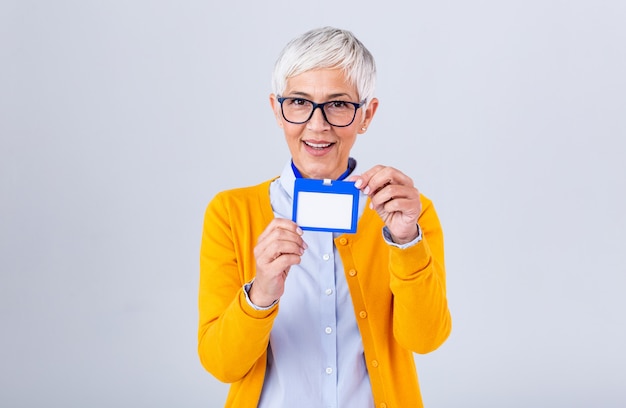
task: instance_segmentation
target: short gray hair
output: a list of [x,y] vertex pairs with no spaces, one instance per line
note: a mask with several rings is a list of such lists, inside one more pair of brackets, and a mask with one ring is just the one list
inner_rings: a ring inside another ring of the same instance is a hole
[[284,92],[288,78],[316,69],[332,69],[339,68],[343,70],[349,82],[355,85],[359,94],[360,101],[365,101],[366,105],[372,100],[375,88],[376,70],[374,58],[364,45],[349,31],[330,27],[325,27],[317,29],[313,29],[290,41],[281,52],[275,64],[272,80],[273,91],[276,95],[280,95]]

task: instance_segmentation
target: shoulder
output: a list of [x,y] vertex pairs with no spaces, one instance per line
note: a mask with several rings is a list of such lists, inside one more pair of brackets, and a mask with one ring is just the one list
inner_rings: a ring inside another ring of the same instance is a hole
[[225,211],[231,212],[234,211],[248,211],[252,208],[260,209],[270,205],[269,188],[274,178],[255,185],[225,190],[220,192],[215,195],[209,204],[207,210],[211,210],[220,212]]
[[420,199],[422,206],[422,212],[426,211],[427,210],[434,210],[434,206],[432,200],[420,192]]
[[269,180],[257,185],[226,190],[217,193],[208,205],[205,214],[205,229],[221,229],[228,230],[236,234],[235,230],[243,232],[253,230],[258,232],[252,235],[257,236],[267,225],[273,217],[273,211],[271,206],[269,190],[272,180]]
[[221,191],[222,192],[217,193],[213,199],[213,201],[243,201],[257,198],[260,196],[268,194],[270,185],[276,178],[267,180],[259,184],[251,186],[240,187]]
[[439,217],[432,200],[426,196],[420,193],[420,200],[422,204],[422,207],[420,215],[418,219],[419,224],[422,229],[423,233],[430,235],[434,233],[438,234],[442,233],[441,228],[442,230],[441,223]]

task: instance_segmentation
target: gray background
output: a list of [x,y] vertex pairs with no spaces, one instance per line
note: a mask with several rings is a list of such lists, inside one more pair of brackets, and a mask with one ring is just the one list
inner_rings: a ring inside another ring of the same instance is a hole
[[446,234],[449,299],[455,325],[450,340],[436,352],[416,358],[427,407],[623,407],[626,403],[625,252],[626,52],[626,2],[622,1],[322,1],[312,2],[276,1],[0,1],[0,407],[220,407],[228,388],[202,370],[196,355],[198,256],[204,207],[218,190],[261,182],[277,174],[290,156],[268,105],[271,67],[286,41],[313,27],[333,25],[351,29],[375,55],[378,64],[380,109],[368,133],[360,138],[353,153],[365,167],[381,162],[404,170],[436,204]]

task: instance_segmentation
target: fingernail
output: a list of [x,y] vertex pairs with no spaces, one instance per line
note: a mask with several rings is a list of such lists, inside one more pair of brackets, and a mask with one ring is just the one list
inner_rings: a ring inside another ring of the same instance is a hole
[[362,179],[358,179],[355,183],[355,187],[358,188],[360,188],[362,184]]
[[308,247],[307,243],[303,241],[303,247],[305,250],[309,248]]
[[298,226],[296,231],[298,235],[303,235],[303,230],[299,227]]
[[367,193],[368,195],[370,191],[370,187],[368,185],[363,191],[363,193],[367,195]]
[[369,208],[372,209],[373,209],[373,204],[371,201],[369,204]]

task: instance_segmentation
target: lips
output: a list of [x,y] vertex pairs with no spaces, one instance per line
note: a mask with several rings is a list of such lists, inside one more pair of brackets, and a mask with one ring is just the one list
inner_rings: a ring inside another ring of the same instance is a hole
[[303,143],[309,147],[316,149],[324,149],[329,147],[333,145],[335,143],[323,142],[303,141]]

